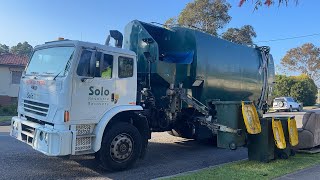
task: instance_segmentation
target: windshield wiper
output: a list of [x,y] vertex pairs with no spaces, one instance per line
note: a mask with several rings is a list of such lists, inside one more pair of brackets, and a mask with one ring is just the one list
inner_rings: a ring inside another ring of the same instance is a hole
[[39,72],[30,72],[30,73],[35,75],[39,74]]
[[62,71],[64,71],[65,74],[66,70],[67,72],[70,66],[70,63],[73,56],[74,52],[73,52],[68,60],[64,70],[61,71],[52,79],[54,80],[60,75]]
[[59,72],[53,79],[54,80],[58,77],[63,70]]

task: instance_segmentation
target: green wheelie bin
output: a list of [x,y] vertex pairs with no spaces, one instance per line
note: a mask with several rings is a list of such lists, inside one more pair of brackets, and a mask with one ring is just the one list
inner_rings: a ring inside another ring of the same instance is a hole
[[219,131],[217,133],[217,146],[221,148],[229,148],[233,150],[234,150],[238,147],[244,146],[246,144],[245,137],[245,127],[241,110],[241,102],[239,101],[213,101],[212,104],[214,105],[216,113],[216,122],[219,124],[235,130],[241,130],[237,132],[239,133],[234,133]]
[[274,120],[278,120],[282,122],[281,123],[283,130],[284,135],[286,143],[286,148],[282,149],[279,149],[279,148],[275,146],[275,157],[278,158],[283,159],[287,159],[290,157],[288,156],[293,156],[295,155],[295,151],[294,151],[290,142],[290,137],[288,124],[288,120],[290,119],[294,119],[293,115],[292,117],[284,116],[280,116],[282,117],[274,117]]
[[264,162],[268,162],[274,159],[275,157],[275,145],[272,128],[272,118],[262,118],[260,119],[261,129],[261,133],[257,134],[248,134],[247,137],[248,158],[250,160]]

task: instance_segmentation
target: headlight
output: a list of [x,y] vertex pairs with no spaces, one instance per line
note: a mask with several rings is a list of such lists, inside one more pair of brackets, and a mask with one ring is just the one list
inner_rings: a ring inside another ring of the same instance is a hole
[[44,133],[41,131],[39,135],[40,140],[43,141],[44,137]]

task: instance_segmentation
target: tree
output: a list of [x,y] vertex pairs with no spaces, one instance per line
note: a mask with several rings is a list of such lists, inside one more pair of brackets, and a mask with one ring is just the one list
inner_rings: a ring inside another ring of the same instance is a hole
[[[223,28],[231,19],[228,12],[231,7],[231,5],[224,0],[196,0],[187,4],[180,14],[177,19],[178,24],[190,27],[194,27],[202,30],[208,33],[213,35],[217,35],[217,30]],[[171,18],[166,22],[175,22],[175,18]]]
[[[256,9],[261,6],[264,5],[268,6],[268,7],[276,3],[275,2],[274,0],[255,0],[253,1],[255,4],[255,9]],[[289,1],[290,0],[277,0],[280,7],[281,3],[282,4],[288,5]],[[247,0],[240,0],[239,3],[240,8]],[[293,0],[296,4],[296,5],[298,4],[298,0]]]
[[176,17],[171,17],[173,18],[169,18],[164,24],[166,26],[174,25],[178,24],[177,19]]
[[10,50],[10,52],[14,54],[26,56],[30,55],[31,51],[32,53],[33,47],[29,44],[27,44],[29,43],[25,41],[24,43],[20,43],[20,41],[16,46],[12,46]]
[[284,75],[276,75],[275,78],[275,82],[276,82],[273,89],[273,98],[277,97],[286,96],[290,96],[290,92],[291,88],[295,82],[294,79],[291,78]]
[[308,105],[313,105],[316,103],[317,87],[312,79],[308,78],[309,79],[303,79],[296,82],[291,88],[290,95],[296,99],[300,102],[303,102],[303,105],[310,106]]
[[254,28],[250,25],[246,25],[240,28],[230,28],[225,32],[222,34],[222,38],[235,43],[242,44],[252,44],[253,42],[252,38],[254,38],[257,36],[255,30],[254,32]]
[[8,46],[4,44],[0,44],[0,56],[2,54],[9,53],[9,46]]
[[281,65],[286,69],[290,71],[297,71],[299,72],[307,75],[317,83],[320,79],[320,48],[317,47],[311,43],[307,43],[305,44],[304,44],[300,47],[294,48],[288,51],[281,61]]
[[288,76],[290,77],[283,75],[276,75],[276,83],[273,90],[273,98],[277,97],[286,96],[290,96],[296,99],[297,99],[297,101],[301,102],[305,105],[314,105],[316,101],[317,88],[314,82],[311,78],[304,74],[303,74],[299,76]]

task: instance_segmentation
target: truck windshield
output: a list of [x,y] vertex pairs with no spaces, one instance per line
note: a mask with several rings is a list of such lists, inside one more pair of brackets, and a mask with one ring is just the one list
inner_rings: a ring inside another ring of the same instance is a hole
[[67,63],[72,57],[74,51],[74,47],[51,47],[53,48],[40,49],[35,51],[33,55],[27,68],[26,73],[28,75],[50,75],[55,76],[62,72],[65,68]]

